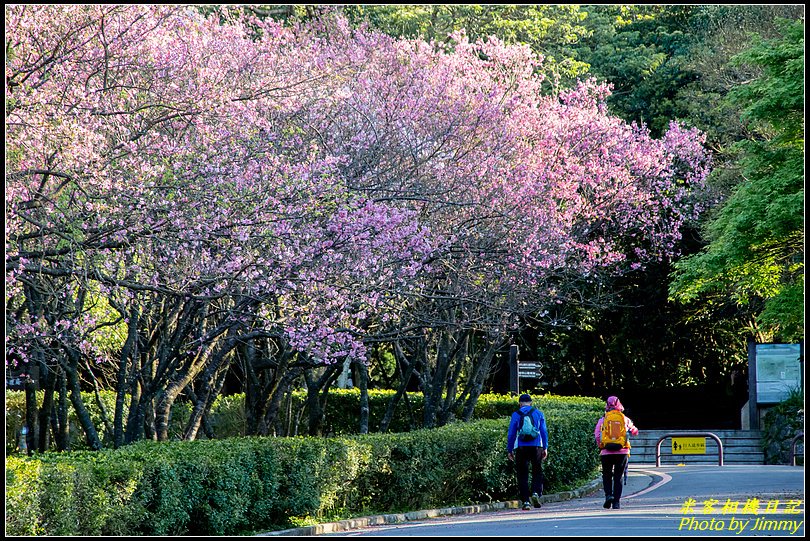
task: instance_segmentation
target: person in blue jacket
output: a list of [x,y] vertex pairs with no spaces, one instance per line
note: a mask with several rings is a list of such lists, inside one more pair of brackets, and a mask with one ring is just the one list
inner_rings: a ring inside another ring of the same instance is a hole
[[[515,462],[519,493],[524,510],[541,507],[540,497],[543,493],[543,479],[542,462],[548,455],[548,435],[545,418],[542,412],[532,406],[532,397],[527,394],[522,394],[519,398],[519,410],[512,414],[507,437],[507,456],[509,460]],[[534,439],[527,441],[517,438],[522,416],[521,412],[528,414],[538,434]],[[530,463],[531,465],[531,497],[528,479]]]

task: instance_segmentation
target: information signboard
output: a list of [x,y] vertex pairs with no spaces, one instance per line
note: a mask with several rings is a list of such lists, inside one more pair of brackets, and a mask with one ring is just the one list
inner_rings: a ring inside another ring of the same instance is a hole
[[756,344],[755,360],[756,364],[756,400],[758,404],[776,404],[787,398],[791,390],[800,388],[802,383],[801,374],[801,351],[800,344]]

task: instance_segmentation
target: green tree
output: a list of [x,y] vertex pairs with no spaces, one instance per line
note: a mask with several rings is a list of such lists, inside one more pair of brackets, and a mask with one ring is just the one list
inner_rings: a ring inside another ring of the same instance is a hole
[[683,64],[695,36],[688,31],[690,18],[697,6],[627,5],[597,5],[582,7],[589,14],[584,24],[590,32],[577,46],[576,55],[589,65],[589,75],[613,84],[613,93],[608,102],[614,112],[629,121],[644,122],[655,135],[665,132],[671,119],[683,116],[676,98],[678,90],[694,80],[695,74]]
[[670,119],[677,118],[706,131],[711,148],[739,134],[740,129],[737,112],[718,102],[732,86],[751,77],[753,67],[730,66],[729,58],[742,51],[750,41],[750,34],[754,31],[767,39],[778,33],[774,21],[777,17],[797,19],[803,16],[803,6],[791,5],[728,6],[706,5],[695,6],[681,5],[585,5],[580,8],[588,14],[582,23],[588,31],[573,47],[575,56],[590,67],[587,74],[612,83],[615,91],[608,101],[614,112],[626,119],[645,122],[656,135],[666,130]]
[[577,45],[589,32],[583,23],[588,15],[576,5],[412,5],[392,4],[388,5],[360,5],[346,6],[343,11],[356,24],[364,22],[390,35],[397,37],[419,37],[440,42],[447,42],[449,34],[463,29],[467,36],[473,41],[494,36],[508,44],[518,43],[528,45],[536,53],[543,55],[545,62],[545,72],[559,78],[555,83],[566,85],[587,72],[589,66],[577,58]]
[[804,6],[797,5],[707,5],[694,12],[688,23],[689,32],[696,36],[680,66],[695,74],[694,80],[678,90],[676,99],[677,115],[707,134],[707,145],[714,153],[713,172],[710,178],[711,185],[721,194],[728,195],[741,179],[739,156],[734,142],[751,137],[746,123],[741,117],[741,106],[725,98],[734,87],[757,77],[762,71],[761,67],[748,63],[730,62],[731,58],[750,47],[752,32],[768,40],[780,36],[778,23],[779,19],[798,19],[803,16]]
[[705,236],[709,243],[704,250],[677,263],[670,288],[671,297],[684,303],[707,297],[729,298],[739,305],[757,307],[760,339],[798,340],[803,336],[804,234],[803,224],[804,134],[804,20],[784,21],[782,37],[767,40],[756,37],[751,48],[733,57],[734,64],[749,64],[762,68],[762,74],[749,82],[735,86],[728,95],[728,102],[741,108],[743,119],[752,136],[737,143],[742,180],[706,227]]

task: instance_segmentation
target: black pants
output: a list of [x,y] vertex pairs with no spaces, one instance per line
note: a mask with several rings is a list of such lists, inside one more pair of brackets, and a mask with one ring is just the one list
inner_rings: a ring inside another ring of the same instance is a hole
[[622,479],[629,457],[627,454],[614,454],[612,455],[600,455],[602,467],[602,473],[603,485],[606,498],[611,496],[614,501],[619,501],[622,494]]
[[[535,493],[542,497],[543,492],[543,477],[541,453],[543,448],[535,446],[519,446],[515,451],[515,462],[519,493],[522,502],[530,501],[530,494]],[[531,491],[530,493],[528,477],[530,463],[531,465]]]

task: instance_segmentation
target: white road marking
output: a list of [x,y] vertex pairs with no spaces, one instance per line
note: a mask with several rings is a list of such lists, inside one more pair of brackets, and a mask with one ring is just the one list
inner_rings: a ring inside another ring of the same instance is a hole
[[645,494],[662,486],[672,480],[671,476],[665,473],[661,472],[654,472],[639,470],[631,470],[649,475],[654,478],[661,477],[661,481],[657,482],[643,490],[623,497],[622,499],[626,499],[631,498]]

